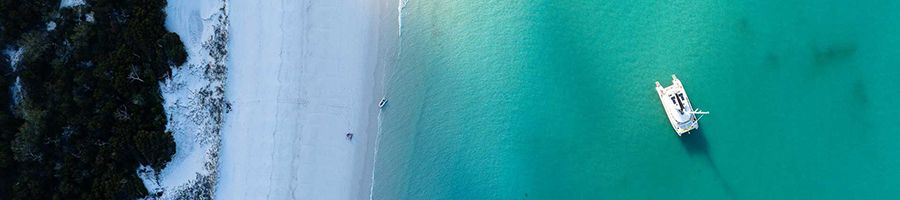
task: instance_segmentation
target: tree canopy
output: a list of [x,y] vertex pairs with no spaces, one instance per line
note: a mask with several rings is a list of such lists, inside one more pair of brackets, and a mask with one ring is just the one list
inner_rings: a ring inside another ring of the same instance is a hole
[[[148,192],[135,172],[142,164],[158,170],[165,166],[175,152],[175,145],[171,134],[165,131],[166,120],[158,83],[169,75],[171,68],[185,63],[186,54],[182,43],[177,35],[164,29],[166,0],[87,0],[85,5],[61,8],[58,0],[0,0],[0,51],[23,49],[21,59],[15,64],[7,54],[0,56],[0,120],[0,199],[132,199],[145,196]],[[12,89],[16,78],[21,79],[23,99],[17,103],[13,100]]]

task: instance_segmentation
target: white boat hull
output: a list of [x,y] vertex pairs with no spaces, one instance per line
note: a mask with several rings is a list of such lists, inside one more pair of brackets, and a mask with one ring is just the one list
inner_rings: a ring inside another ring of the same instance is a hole
[[670,123],[677,134],[680,136],[693,130],[699,129],[699,124],[697,114],[701,114],[701,112],[696,112],[692,106],[687,94],[685,91],[681,82],[675,75],[672,75],[673,80],[672,81],[673,84],[667,87],[662,87],[659,82],[656,82],[656,89],[659,97]]

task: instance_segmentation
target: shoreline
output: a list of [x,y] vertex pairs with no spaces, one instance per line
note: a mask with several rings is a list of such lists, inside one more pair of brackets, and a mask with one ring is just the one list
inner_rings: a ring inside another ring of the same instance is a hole
[[[372,34],[377,44],[373,52],[375,68],[373,90],[376,103],[382,97],[389,99],[391,97],[387,94],[386,81],[386,75],[388,67],[395,65],[399,46],[399,35],[393,34],[399,31],[400,27],[396,19],[398,15],[397,9],[398,1],[386,0],[371,1],[372,5],[376,12],[371,19],[374,26]],[[355,199],[373,199],[373,193],[375,177],[374,169],[377,161],[378,142],[381,135],[381,128],[382,114],[381,109],[374,104],[370,109],[370,123],[368,129],[375,136],[368,139],[368,150],[365,157],[366,163],[364,169],[364,175],[368,178],[361,183],[364,189],[359,191],[360,195]]]
[[[215,196],[220,198],[325,199],[359,199],[370,198],[375,152],[379,124],[377,103],[383,93],[383,68],[388,64],[379,60],[385,52],[381,46],[389,43],[381,38],[384,32],[383,19],[392,19],[397,16],[385,17],[391,11],[382,9],[386,2],[261,2],[237,0],[229,2],[230,35],[226,99],[232,103],[232,111],[227,116],[223,128],[219,167],[220,178]],[[355,134],[351,141],[344,136],[347,132]]]

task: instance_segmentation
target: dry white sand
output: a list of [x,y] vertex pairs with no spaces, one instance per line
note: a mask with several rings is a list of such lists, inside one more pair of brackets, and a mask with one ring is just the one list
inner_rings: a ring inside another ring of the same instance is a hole
[[[220,177],[216,191],[216,199],[368,199],[371,186],[373,154],[377,132],[377,102],[381,96],[381,67],[378,63],[380,24],[384,18],[384,2],[365,0],[262,1],[234,0],[229,2],[230,32],[228,74],[226,97],[232,104],[232,111],[228,114],[223,132],[219,168]],[[344,136],[349,132],[354,134],[352,141]]]

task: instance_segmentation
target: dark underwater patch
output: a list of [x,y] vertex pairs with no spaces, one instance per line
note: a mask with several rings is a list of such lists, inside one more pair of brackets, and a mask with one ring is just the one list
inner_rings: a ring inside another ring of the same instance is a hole
[[855,102],[856,102],[858,107],[862,107],[863,108],[868,107],[870,101],[868,95],[867,91],[866,86],[863,80],[860,78],[855,82],[851,92],[852,97]]
[[813,62],[815,66],[827,66],[835,64],[852,58],[856,53],[859,47],[854,43],[849,44],[842,44],[830,45],[823,48],[813,48]]

